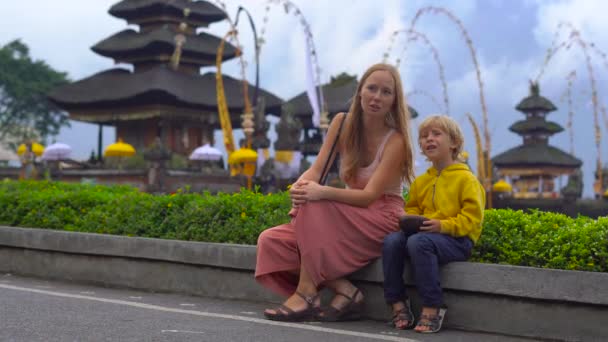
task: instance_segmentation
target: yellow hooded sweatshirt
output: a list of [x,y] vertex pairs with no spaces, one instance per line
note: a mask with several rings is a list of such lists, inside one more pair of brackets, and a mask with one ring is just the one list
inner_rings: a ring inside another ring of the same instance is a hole
[[405,206],[406,213],[413,215],[422,215],[430,219],[441,220],[441,233],[457,237],[468,236],[475,244],[479,238],[481,233],[483,216],[485,205],[485,190],[466,164],[456,163],[447,167],[439,173],[434,167],[429,168],[426,172],[415,179],[410,188],[409,199]]

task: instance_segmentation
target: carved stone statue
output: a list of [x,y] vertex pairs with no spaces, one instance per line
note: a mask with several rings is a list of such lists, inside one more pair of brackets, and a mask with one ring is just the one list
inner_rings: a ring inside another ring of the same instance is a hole
[[255,183],[260,185],[262,193],[266,193],[275,192],[277,189],[277,183],[280,177],[279,172],[275,169],[274,158],[270,158],[266,160],[260,169],[259,174],[255,179]]
[[255,125],[255,130],[253,134],[252,145],[252,149],[256,150],[261,149],[265,149],[270,147],[270,141],[267,135],[270,125],[266,118],[265,107],[265,101],[264,97],[259,97],[257,102],[254,121]]
[[289,105],[284,105],[282,108],[282,113],[281,118],[276,128],[278,135],[277,141],[274,144],[275,150],[281,150],[294,151],[299,149],[302,124],[294,115],[293,107]]
[[162,143],[160,137],[156,137],[155,142],[144,153],[144,159],[149,162],[147,192],[159,192],[163,191],[164,184],[163,179],[164,178],[166,169],[165,162],[171,158],[171,153]]
[[567,185],[563,188],[561,190],[562,195],[566,198],[571,199],[577,199],[582,197],[583,189],[583,183],[582,172],[580,168],[568,177],[568,181]]

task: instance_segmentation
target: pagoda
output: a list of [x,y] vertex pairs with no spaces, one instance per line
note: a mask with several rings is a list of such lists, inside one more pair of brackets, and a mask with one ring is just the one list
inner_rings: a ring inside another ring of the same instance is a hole
[[[171,0],[123,0],[112,6],[108,12],[113,16],[126,20],[128,24],[139,26],[137,30],[127,29],[101,41],[91,48],[95,53],[113,59],[115,63],[131,64],[132,68],[117,68],[104,71],[54,90],[48,95],[51,101],[68,112],[71,119],[100,125],[99,148],[101,153],[101,126],[116,126],[116,136],[138,149],[152,145],[157,139],[172,152],[184,155],[206,142],[213,142],[213,131],[220,128],[220,122],[217,112],[216,87],[216,75],[213,71],[200,75],[200,67],[215,66],[216,55],[221,38],[196,30],[227,18],[225,12],[207,1]],[[244,110],[243,85],[241,80],[222,75],[232,126],[237,129],[241,124],[240,116]],[[258,95],[264,98],[266,113],[279,115],[282,99],[261,89]],[[235,46],[226,42],[222,57],[223,62],[237,57],[239,52]],[[249,94],[254,94],[254,88],[250,86]]]
[[523,144],[502,153],[492,158],[492,162],[497,171],[497,175],[513,185],[513,198],[557,198],[562,196],[555,183],[555,179],[563,175],[572,175],[580,169],[583,161],[553,146],[549,145],[548,140],[551,135],[564,131],[562,127],[557,123],[546,120],[546,116],[557,109],[551,101],[540,95],[538,83],[530,83],[530,95],[522,100],[515,108],[526,116],[525,120],[515,122],[509,129],[523,138]]
[[[342,73],[334,77],[331,77],[330,82],[321,86],[323,93],[325,104],[325,108],[328,113],[328,119],[332,119],[335,114],[349,111],[353,96],[357,89],[358,83],[356,76]],[[308,96],[306,92],[303,92],[287,101],[283,107],[292,110],[294,115],[302,124],[304,132],[304,140],[300,145],[300,149],[304,156],[317,155],[322,143],[321,133],[318,128],[315,128],[312,121],[312,108]],[[412,107],[408,107],[412,119],[419,115]]]

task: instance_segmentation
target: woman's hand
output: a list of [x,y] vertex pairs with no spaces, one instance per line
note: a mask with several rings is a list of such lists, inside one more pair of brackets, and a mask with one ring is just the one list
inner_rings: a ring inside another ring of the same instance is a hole
[[302,196],[303,193],[302,186],[308,183],[308,181],[306,180],[297,180],[296,182],[292,184],[289,190],[290,195],[292,203],[292,208],[296,208],[300,205],[306,203],[306,199]]
[[323,199],[323,195],[324,187],[313,181],[299,181],[294,184],[290,190],[290,195],[292,199],[292,204],[302,204],[308,201],[314,201]]
[[441,231],[441,224],[440,220],[433,219],[424,221],[420,229],[421,232],[438,233],[442,232]]

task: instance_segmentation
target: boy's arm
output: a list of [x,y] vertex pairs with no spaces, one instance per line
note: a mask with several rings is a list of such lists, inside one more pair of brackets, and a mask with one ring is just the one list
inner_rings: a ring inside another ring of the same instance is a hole
[[418,192],[416,186],[416,182],[414,181],[410,186],[408,199],[405,205],[405,210],[406,214],[411,215],[421,215],[422,211],[420,210],[419,205]]
[[466,236],[474,230],[478,231],[476,235],[480,234],[485,204],[485,192],[477,180],[471,180],[466,183],[462,193],[461,210],[455,217],[450,217],[441,221],[441,233],[448,234],[457,237]]

